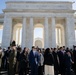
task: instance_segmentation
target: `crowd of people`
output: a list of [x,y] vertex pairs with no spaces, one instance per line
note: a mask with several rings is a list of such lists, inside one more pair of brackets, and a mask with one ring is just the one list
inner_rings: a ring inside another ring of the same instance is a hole
[[57,48],[46,48],[46,49],[33,46],[32,47],[30,51],[29,48],[26,47],[22,50],[20,46],[17,47],[15,44],[15,43],[14,41],[10,47],[7,48],[9,49],[2,49],[0,46],[0,71],[4,70],[8,71],[8,75],[15,75],[17,73],[19,75],[28,75],[26,74],[33,75],[59,75],[57,74],[66,75],[72,75],[74,72],[74,75],[76,75],[76,45],[75,47],[74,45],[72,49],[66,48],[65,47],[65,46]]

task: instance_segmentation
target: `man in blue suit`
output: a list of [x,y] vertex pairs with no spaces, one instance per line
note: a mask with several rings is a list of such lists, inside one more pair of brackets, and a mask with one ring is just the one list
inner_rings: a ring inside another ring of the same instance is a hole
[[34,46],[33,45],[32,49],[29,54],[29,60],[31,71],[31,75],[38,75],[38,66],[40,59],[39,54]]

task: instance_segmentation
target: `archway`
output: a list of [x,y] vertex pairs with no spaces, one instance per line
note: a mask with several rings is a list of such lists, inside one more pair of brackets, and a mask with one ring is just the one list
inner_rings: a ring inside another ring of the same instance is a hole
[[42,48],[42,41],[40,40],[36,40],[35,43],[36,48],[38,46],[40,48]]
[[15,40],[17,45],[21,45],[22,32],[22,24],[20,23],[18,23],[14,25],[13,30],[13,36],[12,40]]
[[65,44],[65,39],[64,36],[65,38],[64,33],[64,29],[63,25],[59,24],[57,24],[56,27],[56,42],[57,46],[64,46]]
[[[38,25],[37,23],[34,27],[34,40],[33,44],[36,46],[39,46],[40,48],[44,47],[44,38],[43,33],[44,35],[44,29],[43,25],[39,23]],[[38,40],[35,39],[39,38],[38,39]],[[40,39],[41,39],[41,40],[40,41]]]

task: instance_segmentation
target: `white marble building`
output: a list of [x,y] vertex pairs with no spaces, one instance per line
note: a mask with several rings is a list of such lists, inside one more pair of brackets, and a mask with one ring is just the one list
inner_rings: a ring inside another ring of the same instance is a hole
[[[74,45],[75,45],[76,41],[75,43],[75,38],[76,22],[76,16],[74,15],[75,11],[75,10],[72,9],[72,6],[73,2],[63,1],[64,2],[60,1],[40,1],[36,0],[38,1],[32,0],[7,0],[6,3],[6,8],[2,11],[5,13],[1,14],[0,15],[0,28],[3,28],[2,45],[2,47],[7,47],[9,46],[11,41],[14,40],[18,43],[17,44],[21,45],[22,47],[22,48],[26,46],[27,47],[31,48],[32,45],[36,45],[37,47],[37,44],[42,47],[50,47],[63,46],[70,47],[70,48]],[[42,28],[43,30],[43,38],[34,38],[34,29],[36,28]]]

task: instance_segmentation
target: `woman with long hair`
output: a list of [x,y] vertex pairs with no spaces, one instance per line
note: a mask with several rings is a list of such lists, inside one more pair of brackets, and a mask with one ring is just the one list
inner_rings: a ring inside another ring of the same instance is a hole
[[24,49],[20,56],[19,67],[19,75],[27,75],[27,69],[28,61],[27,56],[28,56],[27,52],[27,48],[24,48]]
[[54,57],[53,59],[52,50],[51,52],[50,48],[48,48],[45,50],[44,57],[44,64],[45,68],[44,72],[45,70],[45,75],[54,75]]

